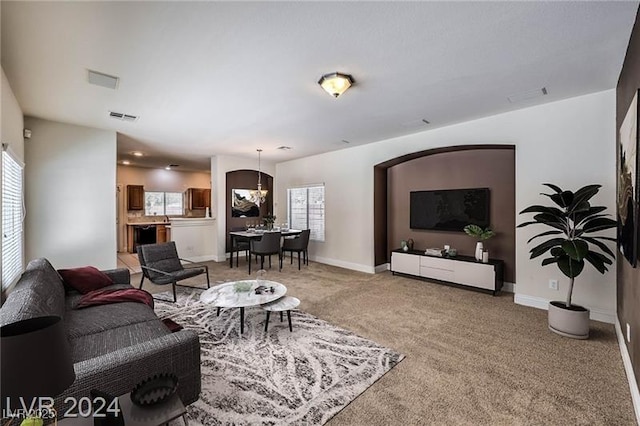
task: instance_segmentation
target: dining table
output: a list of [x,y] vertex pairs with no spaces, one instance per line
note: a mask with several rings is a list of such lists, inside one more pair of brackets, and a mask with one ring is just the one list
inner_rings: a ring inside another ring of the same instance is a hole
[[[283,237],[293,236],[301,234],[302,230],[291,229],[281,230],[283,229],[265,230],[259,230],[251,229],[253,230],[239,231],[233,231],[229,232],[230,238],[231,247],[235,247],[237,241],[249,241],[253,239],[258,240],[262,238],[265,233],[276,232],[280,232]],[[230,257],[230,268],[233,268],[233,255],[234,251],[232,249]],[[237,252],[236,256],[240,255]]]

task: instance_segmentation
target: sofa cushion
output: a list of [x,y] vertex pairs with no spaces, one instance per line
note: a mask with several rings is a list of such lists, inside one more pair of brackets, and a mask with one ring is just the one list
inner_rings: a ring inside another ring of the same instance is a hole
[[14,288],[9,294],[0,311],[0,326],[31,318],[51,315],[55,316],[64,317],[65,309],[65,292],[61,277],[46,259],[40,258],[31,261]]
[[155,318],[154,320],[112,328],[93,334],[80,336],[70,339],[71,350],[74,363],[90,359],[127,347],[148,341],[171,333],[162,322]]
[[[145,304],[132,302],[125,302],[99,306],[94,306],[77,310],[70,310],[65,313],[64,324],[68,336],[72,339],[81,336],[85,336],[103,332],[106,330],[144,322],[154,320],[160,322],[152,309]],[[82,296],[76,296],[76,301]]]
[[83,294],[115,284],[110,277],[93,266],[82,267],[69,269],[62,269],[58,270],[59,274],[62,276],[65,286],[72,288]]

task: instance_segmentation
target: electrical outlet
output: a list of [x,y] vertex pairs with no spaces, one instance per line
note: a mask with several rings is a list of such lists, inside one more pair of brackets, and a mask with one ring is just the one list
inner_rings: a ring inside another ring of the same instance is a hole
[[630,343],[631,332],[631,328],[629,323],[626,323],[626,332],[627,342]]
[[549,288],[553,290],[558,290],[558,280],[554,279],[550,279],[549,282]]

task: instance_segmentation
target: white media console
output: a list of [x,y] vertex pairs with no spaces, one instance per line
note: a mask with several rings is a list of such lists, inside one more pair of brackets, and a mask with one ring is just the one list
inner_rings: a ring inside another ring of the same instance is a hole
[[394,274],[399,273],[427,279],[462,285],[491,291],[494,296],[502,288],[503,278],[504,262],[500,260],[490,259],[488,263],[478,262],[475,258],[466,256],[447,257],[427,256],[423,252],[414,250],[407,252],[400,250],[393,250],[391,254],[391,270]]

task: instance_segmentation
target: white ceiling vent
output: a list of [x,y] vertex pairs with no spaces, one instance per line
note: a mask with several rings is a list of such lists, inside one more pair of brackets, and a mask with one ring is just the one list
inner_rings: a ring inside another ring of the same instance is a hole
[[547,95],[548,93],[546,86],[542,88],[528,91],[515,94],[508,97],[509,102],[514,103],[520,102],[524,101]]
[[111,111],[109,111],[109,115],[110,117],[124,121],[133,122],[137,121],[139,117],[137,116]]
[[115,90],[118,86],[119,81],[119,77],[113,76],[95,71],[92,70],[88,70],[88,83]]
[[281,150],[290,150],[293,148],[289,146],[281,146],[276,149]]

